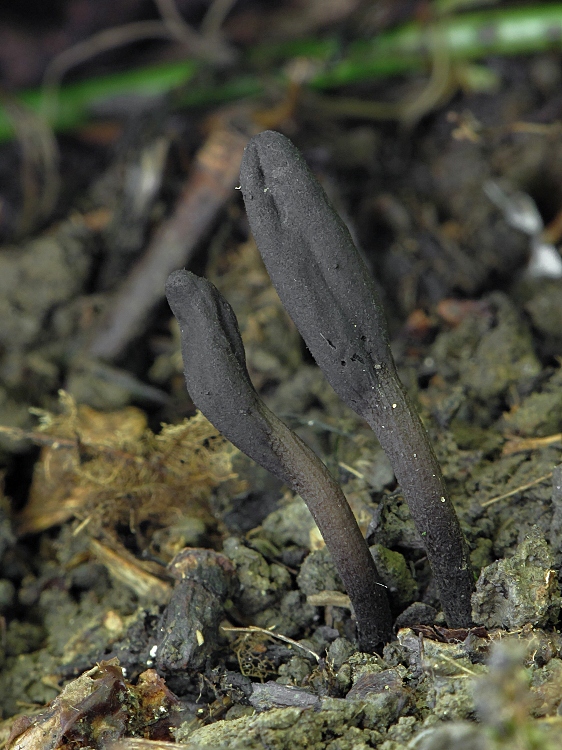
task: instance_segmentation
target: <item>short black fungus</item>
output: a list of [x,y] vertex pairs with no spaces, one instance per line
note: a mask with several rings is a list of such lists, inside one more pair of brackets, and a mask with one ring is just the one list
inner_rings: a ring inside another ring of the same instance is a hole
[[294,145],[278,132],[266,131],[252,138],[245,150],[241,170],[241,185],[251,229],[272,281],[316,361],[341,399],[369,423],[390,460],[430,562],[446,619],[449,627],[465,627],[471,624],[471,595],[474,584],[467,545],[427,433],[398,376],[389,345],[386,322],[373,280],[354,245],[348,230]]
[[302,497],[307,504],[320,530],[349,595],[356,615],[359,645],[362,650],[372,652],[390,639],[392,622],[385,588],[380,584],[372,556],[340,487],[314,452],[293,432],[269,410],[252,386],[246,367],[244,350],[235,315],[231,307],[211,283],[186,271],[176,271],[170,275],[166,285],[167,298],[180,327],[183,359],[187,388],[194,403],[225,437],[258,463],[277,476]]

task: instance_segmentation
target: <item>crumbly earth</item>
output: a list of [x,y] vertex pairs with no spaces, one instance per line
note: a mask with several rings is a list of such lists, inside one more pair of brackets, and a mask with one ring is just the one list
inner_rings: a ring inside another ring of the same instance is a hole
[[[482,190],[487,178],[532,195],[548,223],[562,203],[562,138],[558,132],[507,131],[507,124],[529,118],[542,101],[536,92],[522,97],[522,87],[538,74],[531,63],[514,63],[511,84],[490,101],[466,95],[455,109],[458,125],[468,107],[485,125],[464,140],[441,109],[405,138],[386,126],[313,122],[294,136],[349,215],[366,258],[380,284],[399,371],[428,428],[466,536],[478,581],[473,601],[474,630],[455,632],[446,627],[424,551],[386,458],[368,428],[342,405],[307,355],[271,286],[251,240],[240,241],[245,225],[234,199],[203,261],[206,274],[228,298],[239,318],[252,379],[272,410],[285,419],[322,458],[340,482],[375,557],[397,621],[396,638],[377,656],[357,652],[354,623],[344,588],[305,504],[241,455],[228,456],[233,474],[209,482],[208,492],[191,497],[195,480],[184,487],[190,512],[159,504],[161,484],[153,482],[154,510],[138,519],[138,483],[123,484],[98,513],[84,482],[115,486],[87,474],[101,457],[84,444],[75,445],[79,469],[73,473],[2,433],[7,495],[0,504],[0,668],[1,744],[19,714],[21,735],[48,726],[66,750],[101,747],[127,736],[175,743],[178,748],[443,750],[452,747],[464,750],[557,750],[562,734],[562,641],[560,634],[562,543],[562,375],[561,280],[526,276],[529,239],[508,226]],[[191,412],[179,362],[177,336],[168,333],[169,312],[161,309],[128,361],[112,370],[83,358],[85,327],[99,300],[90,298],[101,236],[73,214],[52,232],[4,252],[0,258],[0,424],[36,430],[28,406],[56,409],[56,390],[64,382],[73,397],[102,411],[142,403],[156,431],[159,421],[175,423]],[[50,472],[62,471],[66,516],[23,536],[20,513],[30,490]],[[198,548],[177,576],[168,565],[184,547]],[[189,561],[201,559],[200,548],[211,550],[213,577]],[[99,185],[82,201],[90,208],[101,202]],[[28,734],[26,749],[40,750],[35,735]],[[157,657],[166,630],[166,659]],[[199,603],[192,619],[186,601]],[[29,292],[40,279],[40,293]]]

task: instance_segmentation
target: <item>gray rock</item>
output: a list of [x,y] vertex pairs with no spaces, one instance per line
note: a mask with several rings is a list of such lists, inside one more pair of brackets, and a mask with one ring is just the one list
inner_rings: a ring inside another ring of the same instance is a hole
[[320,704],[320,699],[315,695],[300,688],[281,684],[271,681],[262,684],[258,683],[253,683],[253,691],[249,700],[252,706],[257,710],[262,711],[274,708],[292,707],[303,708],[318,707]]

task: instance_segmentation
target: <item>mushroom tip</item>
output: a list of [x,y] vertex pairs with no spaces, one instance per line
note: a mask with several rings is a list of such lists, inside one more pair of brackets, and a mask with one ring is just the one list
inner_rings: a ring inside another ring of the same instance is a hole
[[169,304],[174,314],[178,320],[184,318],[188,307],[191,307],[191,303],[205,290],[205,280],[188,271],[181,269],[172,272],[167,279],[165,287],[165,293]]
[[186,284],[186,279],[188,272],[182,269],[180,270],[175,270],[169,275],[165,285],[165,291],[167,296],[170,296],[170,294],[176,294],[180,290],[184,288]]
[[300,160],[300,155],[290,139],[277,131],[267,130],[254,135],[246,146],[242,160],[241,175],[242,180],[246,174],[252,175],[255,180],[263,172],[272,170],[277,165],[286,161],[289,156],[296,165]]
[[188,294],[192,294],[201,289],[203,280],[194,274],[184,269],[180,269],[172,272],[167,279],[165,287],[165,292],[168,300],[180,301],[184,299]]
[[258,149],[267,148],[277,144],[292,144],[289,139],[278,131],[270,130],[265,130],[253,136],[249,141],[246,150],[249,148],[254,148]]

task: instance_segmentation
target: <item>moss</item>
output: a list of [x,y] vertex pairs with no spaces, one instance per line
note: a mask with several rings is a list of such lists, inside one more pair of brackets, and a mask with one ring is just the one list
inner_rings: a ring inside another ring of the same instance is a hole
[[230,537],[224,541],[224,554],[234,563],[241,587],[240,593],[236,599],[236,604],[245,615],[251,615],[264,610],[280,599],[290,586],[290,576],[287,570],[280,565],[274,563],[270,565],[260,553],[245,546],[237,537]]
[[473,596],[473,616],[475,621],[489,628],[498,627],[519,628],[528,623],[540,627],[557,622],[561,605],[560,589],[555,571],[552,569],[553,561],[551,552],[539,528],[535,526],[518,547],[513,557],[495,562],[483,569],[478,580],[476,592]]
[[8,624],[4,639],[4,647],[5,651],[8,656],[17,656],[32,652],[39,648],[46,636],[46,630],[42,626],[28,622],[14,620]]
[[503,438],[501,434],[489,428],[485,429],[477,425],[473,425],[462,420],[453,420],[451,424],[451,431],[458,446],[461,450],[476,450],[481,451],[483,455],[488,455],[498,450],[501,446],[503,442]]
[[297,578],[298,585],[302,592],[308,596],[318,593],[325,590],[345,592],[345,590],[340,577],[337,572],[329,552],[326,547],[311,553],[305,560],[302,565]]
[[[503,293],[494,293],[486,299],[496,314],[487,317],[480,314],[468,316],[452,331],[445,332],[438,336],[432,349],[432,355],[440,371],[449,378],[457,377],[471,397],[488,402],[503,395],[510,386],[530,379],[540,372],[540,365],[534,352],[530,332],[521,319],[513,303]],[[488,403],[488,413],[492,404]]]
[[312,670],[309,660],[300,656],[295,655],[289,659],[289,661],[279,667],[278,673],[279,677],[276,681],[281,684],[302,686],[310,675]]
[[541,668],[536,670],[532,675],[530,684],[532,696],[531,703],[531,714],[536,717],[551,716],[560,713],[560,709],[562,690],[562,660],[559,658],[554,658]]
[[59,691],[55,685],[47,685],[43,680],[44,676],[55,674],[59,666],[59,661],[44,649],[28,654],[22,654],[17,657],[8,658],[2,672],[2,679],[0,679],[0,703],[4,717],[20,713],[22,704],[35,704],[44,705],[56,697]]
[[290,502],[268,515],[261,525],[262,532],[270,542],[281,549],[291,544],[310,550],[311,531],[317,527],[306,505],[302,499],[297,497]]
[[471,553],[471,560],[474,570],[478,573],[486,566],[492,563],[492,548],[493,544],[491,539],[481,537],[476,540],[476,546]]
[[375,560],[381,581],[387,587],[391,602],[397,609],[402,610],[415,600],[418,592],[418,586],[403,555],[398,552],[390,550],[380,544],[375,544],[370,549]]
[[335,699],[323,699],[321,710],[317,712],[309,709],[289,708],[273,709],[265,713],[228,722],[219,722],[195,731],[189,738],[186,750],[213,750],[224,747],[230,750],[263,750],[264,746],[270,750],[360,750],[375,747],[383,736],[376,730],[362,728],[364,712],[356,703]]
[[546,436],[562,431],[562,368],[557,370],[543,386],[541,392],[533,392],[528,396],[510,412],[503,415],[501,422],[502,426],[509,431],[523,436],[534,437]]

